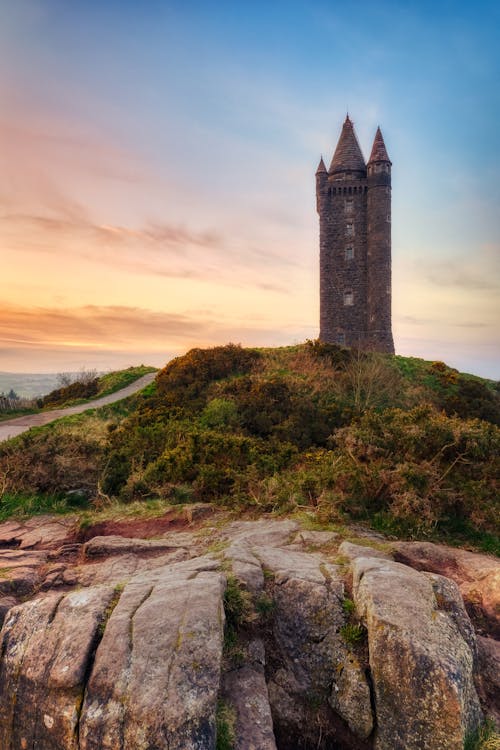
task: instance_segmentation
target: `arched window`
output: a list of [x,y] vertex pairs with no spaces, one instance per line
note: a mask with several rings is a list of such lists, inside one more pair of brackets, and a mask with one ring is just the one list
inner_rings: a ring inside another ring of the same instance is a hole
[[344,291],[344,296],[343,303],[344,301],[344,306],[353,306],[354,302],[354,294],[352,290],[348,290]]

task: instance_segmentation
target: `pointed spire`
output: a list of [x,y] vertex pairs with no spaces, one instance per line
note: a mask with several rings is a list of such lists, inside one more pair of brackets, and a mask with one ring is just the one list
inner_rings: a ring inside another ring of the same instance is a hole
[[326,167],[322,156],[321,157],[318,167],[316,171],[316,175],[318,175],[320,173],[327,173]]
[[387,162],[391,164],[385,145],[383,137],[381,132],[380,127],[378,127],[375,136],[371,153],[370,158],[368,163],[375,162]]
[[329,170],[329,174],[348,171],[366,171],[365,161],[354,130],[353,123],[347,114],[342,130]]

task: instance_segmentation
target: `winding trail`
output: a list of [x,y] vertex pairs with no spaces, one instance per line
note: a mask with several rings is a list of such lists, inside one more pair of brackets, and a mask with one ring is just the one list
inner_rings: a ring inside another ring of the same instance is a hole
[[136,393],[141,390],[152,382],[156,375],[156,371],[143,376],[124,388],[106,396],[79,405],[32,414],[27,415],[0,422],[0,442],[15,437],[24,432],[29,430],[31,427],[44,425],[65,416],[81,413],[90,409],[98,408],[121,400]]

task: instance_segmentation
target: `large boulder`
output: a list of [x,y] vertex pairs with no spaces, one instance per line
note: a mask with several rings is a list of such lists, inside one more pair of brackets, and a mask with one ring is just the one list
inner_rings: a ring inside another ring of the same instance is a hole
[[113,600],[115,590],[110,586],[76,591],[67,595],[53,594],[13,608],[9,612],[2,631],[1,646],[3,657],[0,663],[0,747],[25,748],[37,747],[46,750],[74,750],[78,749],[77,733],[79,711],[83,698],[88,670],[106,613]]
[[418,570],[429,571],[451,578],[459,585],[460,590],[470,614],[475,620],[479,628],[499,639],[500,635],[500,561],[494,557],[427,542],[397,542],[393,544],[395,559]]
[[439,576],[420,573],[401,564],[374,558],[358,558],[353,561],[353,590],[356,607],[368,630],[369,655],[377,717],[375,748],[379,750],[455,750],[462,748],[466,735],[477,728],[482,716],[473,678],[475,638],[457,587],[453,582]]
[[215,747],[215,712],[218,695],[222,653],[224,618],[222,599],[225,578],[217,572],[205,571],[192,575],[172,567],[161,572],[156,581],[151,582],[145,577],[132,580],[126,587],[110,618],[95,657],[93,669],[88,683],[80,724],[80,750],[113,750],[119,746],[143,750],[154,748],[169,750],[208,750]]

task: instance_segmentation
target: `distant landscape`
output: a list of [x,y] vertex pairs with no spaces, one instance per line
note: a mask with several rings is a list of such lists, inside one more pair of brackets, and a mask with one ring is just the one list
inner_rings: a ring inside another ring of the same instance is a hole
[[[36,398],[44,395],[55,389],[58,383],[59,373],[24,373],[0,372],[0,393],[8,393],[11,389],[15,391],[18,396],[22,398]],[[76,377],[77,373],[68,373]]]

